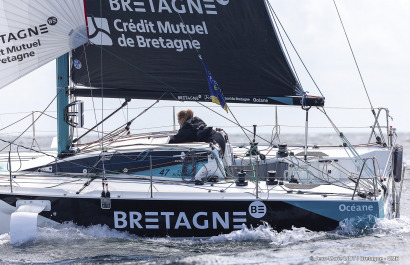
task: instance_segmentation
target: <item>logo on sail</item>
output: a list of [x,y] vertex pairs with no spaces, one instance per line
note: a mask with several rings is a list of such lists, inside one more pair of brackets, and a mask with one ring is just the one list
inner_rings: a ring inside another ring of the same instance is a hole
[[25,39],[38,36],[49,32],[46,24],[42,24],[40,25],[28,28],[22,29],[16,32],[12,32],[4,34],[0,34],[0,39],[1,43],[6,44],[11,42]]
[[181,14],[189,13],[192,14],[202,14],[217,15],[217,4],[224,6],[228,5],[230,0],[183,0],[179,1],[173,0],[167,0],[157,1],[149,0],[147,5],[144,1],[138,0],[131,1],[129,0],[109,0],[110,4],[110,9],[113,11],[138,12],[144,13],[148,12],[155,13],[173,13],[175,12]]
[[58,23],[58,19],[57,18],[53,16],[54,17],[49,17],[47,21],[48,24],[52,26],[56,25]]
[[82,68],[82,64],[81,61],[80,61],[77,59],[75,59],[73,63],[73,66],[77,69],[81,69]]
[[[0,34],[0,63],[5,64],[19,62],[23,61],[36,56],[36,49],[42,46],[41,39],[41,35],[49,33],[48,29],[47,24],[41,24],[41,25],[25,28],[15,32],[11,32],[4,34]],[[12,44],[19,43],[16,45]]]
[[87,17],[89,27],[89,31],[90,35],[89,37],[91,42],[96,45],[100,45],[111,46],[113,45],[113,42],[111,38],[111,34],[108,22],[109,21],[105,18],[91,17]]

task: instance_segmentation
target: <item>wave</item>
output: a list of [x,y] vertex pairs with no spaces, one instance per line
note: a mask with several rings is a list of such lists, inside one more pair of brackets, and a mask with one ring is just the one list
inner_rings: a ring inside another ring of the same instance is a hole
[[396,219],[378,218],[369,215],[365,217],[358,217],[346,219],[340,223],[338,229],[334,230],[336,234],[345,236],[350,237],[357,237],[370,235],[377,236],[383,236],[389,234],[395,234],[410,233],[410,219],[404,216]]
[[96,225],[85,227],[78,226],[71,222],[55,225],[48,227],[39,227],[38,232],[38,240],[77,240],[85,239],[83,240],[104,238],[123,239],[136,239],[140,237],[130,234],[127,232],[120,231],[110,228],[106,225]]
[[287,245],[296,243],[304,241],[316,240],[321,239],[326,237],[326,232],[314,232],[309,230],[305,228],[298,228],[294,227],[290,230],[284,230],[280,232],[276,231],[268,225],[264,224],[256,228],[247,228],[244,224],[241,230],[234,231],[228,234],[223,234],[218,236],[214,236],[205,242],[212,242],[217,243],[227,241],[269,241],[275,245]]
[[[105,225],[96,225],[88,227],[84,227],[78,226],[71,222],[68,223],[46,226],[39,227],[37,231],[37,237],[35,242],[46,242],[50,243],[55,242],[61,242],[74,241],[87,240],[107,238],[114,239],[137,239],[141,237],[124,232],[112,229]],[[7,234],[0,234],[0,246],[10,242],[10,236],[7,232]],[[21,244],[26,246],[26,243]],[[29,244],[33,242],[27,242]]]
[[1,234],[0,237],[0,246],[10,242],[10,238],[9,234]]
[[358,217],[344,220],[340,223],[338,228],[332,231],[326,232],[317,232],[304,228],[298,228],[294,227],[290,230],[284,230],[280,232],[274,230],[268,225],[262,225],[256,228],[248,228],[244,226],[241,230],[234,231],[230,233],[212,237],[204,242],[213,242],[217,243],[227,241],[269,241],[275,245],[285,245],[294,244],[307,241],[326,239],[336,236],[349,237],[347,238],[366,236],[370,235],[375,236],[382,236],[390,234],[395,234],[410,233],[410,219],[404,216],[400,218],[396,219],[377,218],[371,215],[363,217]]
[[[39,227],[36,242],[50,244],[55,242],[86,241],[96,239],[142,240],[151,241],[158,243],[163,243],[172,242],[178,244],[208,244],[230,242],[254,241],[267,242],[277,246],[285,246],[310,241],[314,241],[342,236],[346,238],[374,235],[372,236],[382,236],[390,234],[395,234],[410,233],[410,219],[404,216],[398,219],[393,219],[377,218],[370,216],[347,219],[341,222],[336,230],[328,232],[317,232],[304,228],[300,228],[294,227],[289,230],[277,231],[266,224],[253,228],[249,228],[244,225],[241,230],[237,230],[229,233],[211,237],[206,239],[184,238],[143,238],[124,232],[112,229],[105,225],[96,225],[88,227],[81,227],[71,223],[60,224],[51,226]],[[10,242],[10,238],[9,234],[2,234],[0,237],[0,246]]]

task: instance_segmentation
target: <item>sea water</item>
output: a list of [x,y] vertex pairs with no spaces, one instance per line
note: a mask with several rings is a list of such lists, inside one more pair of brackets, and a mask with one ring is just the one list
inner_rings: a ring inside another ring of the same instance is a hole
[[[37,241],[18,246],[11,246],[8,233],[0,235],[0,264],[410,264],[410,182],[409,170],[407,171],[402,193],[401,208],[401,218],[392,220],[369,217],[346,220],[340,224],[340,228],[329,232],[313,232],[303,228],[296,228],[279,232],[272,229],[268,226],[261,226],[251,229],[245,227],[241,230],[205,239],[149,238],[142,238],[123,232],[112,230],[105,226],[98,225],[86,228],[77,226],[71,223],[63,224],[52,227],[39,227]],[[410,138],[405,138],[400,142],[404,145],[405,155],[405,160],[410,166]]]

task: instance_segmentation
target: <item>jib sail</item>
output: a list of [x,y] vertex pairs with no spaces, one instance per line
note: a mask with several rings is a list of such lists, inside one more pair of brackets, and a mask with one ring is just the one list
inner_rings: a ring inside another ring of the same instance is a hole
[[[207,79],[198,55],[200,54],[226,97],[226,102],[280,104],[299,104],[303,92],[288,64],[279,42],[264,0],[119,0],[100,1],[96,0],[86,0],[91,45],[76,49],[73,54],[72,80],[79,86],[71,91],[76,96],[95,96],[149,99],[159,99],[205,101],[210,101]],[[308,105],[323,105],[323,98],[308,98]]]
[[5,86],[10,83],[58,57],[83,44],[88,41],[86,24],[83,0],[1,0],[0,3],[0,88]]

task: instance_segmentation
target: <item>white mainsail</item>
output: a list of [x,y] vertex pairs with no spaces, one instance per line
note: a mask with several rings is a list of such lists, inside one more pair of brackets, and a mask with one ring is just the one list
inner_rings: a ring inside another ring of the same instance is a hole
[[0,88],[5,86],[45,64],[79,46],[88,41],[84,4],[84,0],[0,0]]

